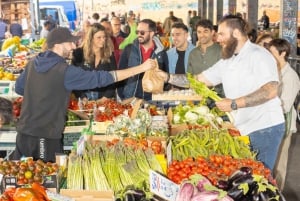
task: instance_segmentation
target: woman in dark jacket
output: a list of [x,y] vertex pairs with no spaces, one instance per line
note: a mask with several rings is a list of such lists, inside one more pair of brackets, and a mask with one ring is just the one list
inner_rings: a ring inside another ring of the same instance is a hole
[[[102,25],[98,23],[94,23],[89,29],[85,38],[81,46],[73,51],[72,64],[79,66],[85,70],[96,71],[102,70],[109,71],[116,70],[117,67],[113,51],[113,47],[112,42],[106,33],[105,29]],[[94,100],[110,98],[116,98],[116,86],[117,85],[113,84],[106,87],[101,88],[89,89],[82,91],[73,91],[77,97],[85,97],[90,100]]]

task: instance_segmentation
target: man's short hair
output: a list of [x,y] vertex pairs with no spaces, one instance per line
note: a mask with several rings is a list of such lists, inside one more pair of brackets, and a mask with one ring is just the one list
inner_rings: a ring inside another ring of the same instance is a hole
[[291,46],[289,42],[285,39],[280,38],[276,38],[272,40],[271,40],[268,44],[269,47],[274,46],[278,52],[280,54],[284,52],[286,53],[284,59],[285,57],[285,61],[288,61],[288,58],[290,54],[291,50]]
[[157,30],[156,24],[153,20],[149,19],[144,19],[142,20],[138,23],[143,23],[148,24],[149,28],[149,30],[155,32],[156,34]]
[[51,22],[47,20],[43,23],[44,26],[51,25]]
[[100,15],[97,13],[93,13],[92,18],[96,20],[99,20],[100,19]]
[[175,22],[174,24],[173,22],[172,28],[183,29],[184,31],[188,32],[188,28],[184,23],[180,22]]
[[199,26],[201,27],[210,29],[211,31],[215,29],[214,28],[212,21],[207,19],[202,19],[198,21],[196,25],[196,30]]
[[100,23],[105,22],[109,22],[109,19],[106,17],[105,17],[101,19],[100,22]]
[[224,23],[226,23],[227,26],[233,30],[235,29],[239,30],[242,35],[247,36],[247,35],[249,32],[250,28],[248,23],[243,19],[242,18],[235,15],[226,15],[228,16],[224,16],[219,22],[219,24]]

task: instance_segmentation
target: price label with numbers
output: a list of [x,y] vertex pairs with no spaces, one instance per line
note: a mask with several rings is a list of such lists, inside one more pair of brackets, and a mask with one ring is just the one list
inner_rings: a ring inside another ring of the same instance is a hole
[[154,171],[150,170],[149,174],[150,186],[150,191],[160,197],[169,201],[175,201],[177,195],[179,190],[180,186],[175,183],[164,176]]

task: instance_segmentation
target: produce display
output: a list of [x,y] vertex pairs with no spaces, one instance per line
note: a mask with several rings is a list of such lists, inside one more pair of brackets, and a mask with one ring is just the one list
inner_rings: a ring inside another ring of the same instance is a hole
[[174,136],[170,136],[169,143],[171,143],[172,155],[172,160],[183,160],[189,157],[195,157],[193,158],[202,157],[207,158],[211,156],[216,154],[221,155],[229,155],[235,158],[250,158],[255,159],[256,154],[251,152],[249,146],[244,143],[241,139],[236,137],[232,137],[226,129],[218,130],[211,127],[206,128],[189,130],[185,130],[178,134]]
[[[67,167],[59,178],[58,185],[60,189],[66,189],[90,191],[114,191],[115,201],[138,200],[159,200],[159,195],[155,195],[150,191],[149,170],[154,170],[177,184],[180,188],[175,201],[196,201],[200,200],[227,201],[242,201],[253,200],[257,201],[274,200],[283,200],[269,169],[256,159],[256,153],[251,151],[249,145],[241,138],[238,130],[231,126],[227,127],[223,125],[234,121],[228,113],[221,112],[215,107],[207,107],[209,100],[217,101],[221,99],[216,92],[194,78],[188,74],[191,89],[187,89],[180,91],[164,93],[164,98],[191,96],[193,103],[187,97],[187,102],[183,102],[169,108],[168,117],[166,113],[166,107],[158,108],[156,104],[144,103],[136,112],[131,104],[120,103],[114,100],[98,101],[89,101],[71,96],[67,116],[66,127],[87,126],[82,130],[81,135],[91,135],[90,138],[85,139],[83,152],[75,152],[79,142],[74,142],[74,148],[68,157]],[[55,163],[45,163],[41,160],[35,161],[29,159],[25,161],[0,161],[0,173],[5,177],[16,177],[17,187],[4,189],[0,201],[29,199],[36,200],[50,200],[45,193],[45,188],[41,186],[44,176],[57,174],[60,167]],[[23,71],[31,52],[39,52],[44,44],[44,39],[36,41],[25,47],[15,38],[6,42],[0,54],[0,80],[7,81],[14,81],[19,73]],[[99,122],[110,122],[106,129],[105,135],[110,140],[100,140],[98,135],[94,140],[92,136],[96,133],[92,128],[92,121]],[[19,117],[22,103],[22,97],[13,99],[13,114],[16,121]],[[171,133],[172,129],[184,125],[177,133]],[[90,124],[86,125],[86,121],[80,121],[90,119]],[[163,101],[161,97],[157,97],[158,101]],[[157,159],[163,157],[163,162]],[[226,121],[226,115],[230,121]]]
[[85,116],[86,115],[89,114],[93,114],[94,121],[101,122],[107,121],[111,121],[116,117],[120,115],[125,113],[129,115],[129,117],[132,111],[132,106],[129,104],[122,104],[117,102],[117,101],[110,99],[106,100],[103,102],[91,101],[77,100],[73,98],[72,97],[69,103],[69,109],[72,110],[83,112]]
[[41,51],[42,48],[46,40],[45,38],[41,38],[41,39],[33,41],[33,42],[28,45],[28,48],[34,51],[39,51],[37,52]]
[[224,114],[215,108],[211,110],[205,105],[199,105],[189,104],[185,105],[179,104],[179,105],[173,108],[172,111],[173,112],[172,119],[172,123],[175,124],[181,124],[185,123],[195,125],[202,125],[202,126],[206,125],[210,125],[216,128],[221,127],[223,120],[221,117]]
[[249,167],[253,169],[254,174],[261,175],[267,179],[274,184],[276,183],[272,178],[270,169],[266,168],[262,163],[253,159],[235,159],[228,155],[212,155],[208,158],[201,157],[193,158],[189,157],[182,161],[174,160],[172,162],[168,167],[167,171],[167,175],[170,179],[176,183],[181,183],[183,180],[196,173],[200,174],[207,177],[212,184],[216,185],[218,180],[226,180],[231,174],[237,170],[242,167]]
[[263,201],[270,200],[278,200],[278,201],[282,200],[280,193],[277,187],[270,183],[264,176],[255,174],[252,172],[252,168],[246,167],[242,167],[235,172],[226,180],[218,180],[217,187],[226,191],[228,196],[232,198],[234,201],[247,200]]
[[167,136],[168,129],[167,124],[164,124],[163,121],[153,121],[151,115],[149,111],[145,109],[140,109],[137,113],[136,118],[133,119],[126,115],[120,115],[117,117],[113,119],[113,123],[109,125],[107,129],[106,134],[111,135],[117,135],[121,137],[131,136],[133,137],[142,138],[146,136],[158,136],[162,137],[163,136]]
[[213,185],[211,183],[208,179],[200,174],[195,174],[191,176],[190,176],[189,180],[186,180],[181,183],[180,190],[176,197],[176,201],[195,201],[210,200],[215,201],[213,200],[224,201],[233,201],[227,194],[227,193],[222,190],[217,188]]
[[34,161],[30,158],[29,158],[25,160],[27,161],[9,161],[5,160],[0,163],[0,174],[1,174],[5,177],[12,177],[10,176],[16,177],[16,180],[18,185],[31,184],[34,182],[42,183],[43,181],[43,176],[45,176],[58,173],[59,167],[56,163],[44,163],[42,160]]
[[148,173],[150,169],[163,172],[161,167],[152,150],[145,147],[141,148],[125,142],[125,141],[113,141],[116,143],[109,143],[100,141],[99,143],[91,144],[87,144],[85,151],[83,155],[70,154],[69,159],[67,181],[67,188],[72,189],[106,190],[111,189],[115,191],[117,198],[123,195],[123,190],[129,186],[133,186],[136,188],[141,189],[151,194],[148,189],[149,183]]
[[0,68],[0,82],[1,80],[6,81],[14,81],[16,80],[16,76],[11,72],[9,72],[3,69],[5,68],[1,67]]
[[[191,75],[193,74],[188,73],[187,75],[188,81],[189,79],[190,86],[197,94],[201,95],[203,99],[201,100],[202,104],[208,103],[207,102],[208,98],[209,98],[214,101],[218,101],[221,100],[221,97],[218,96],[217,92],[216,92],[213,90],[208,88],[204,83],[200,82]],[[234,122],[234,120],[231,115],[230,113],[226,112],[227,117],[228,117],[230,122]]]
[[227,180],[219,180],[216,185],[212,185],[212,183],[205,177],[199,174],[195,174],[191,176],[186,180],[184,180],[181,184],[180,190],[176,197],[176,201],[201,201],[205,200],[212,201],[218,200],[219,201],[261,201],[274,200],[281,201],[282,197],[277,187],[273,185],[266,179],[262,176],[258,175],[252,173],[252,169],[248,167],[242,167],[231,174]]
[[23,97],[19,97],[13,100],[13,115],[16,120],[20,115],[22,102],[23,102]]

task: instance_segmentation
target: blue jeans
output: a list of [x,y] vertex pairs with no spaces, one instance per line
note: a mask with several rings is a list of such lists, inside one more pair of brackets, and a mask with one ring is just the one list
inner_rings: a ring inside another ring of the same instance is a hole
[[272,172],[275,165],[279,149],[280,146],[285,132],[285,124],[283,123],[278,125],[263,129],[253,132],[249,134],[251,145],[252,151],[254,151],[258,152],[257,156],[257,160],[263,162],[266,167],[268,167]]

